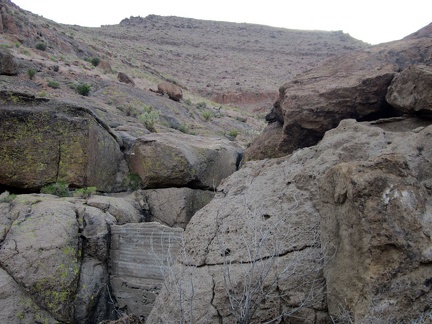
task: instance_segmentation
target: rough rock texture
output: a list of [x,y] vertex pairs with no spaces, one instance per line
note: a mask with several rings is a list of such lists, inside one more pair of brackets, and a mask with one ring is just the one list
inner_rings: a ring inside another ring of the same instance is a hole
[[337,126],[340,121],[347,118],[354,118],[360,121],[365,120],[372,120],[382,117],[398,116],[399,112],[389,105],[385,99],[388,87],[394,76],[400,71],[414,64],[432,64],[432,38],[430,33],[425,33],[405,40],[374,46],[364,50],[348,54],[329,60],[321,66],[298,76],[295,80],[285,84],[280,89],[279,98],[273,108],[272,115],[278,118],[271,118],[270,123],[277,119],[280,131],[275,131],[275,125],[268,126],[263,133],[245,152],[246,159],[251,160],[282,156],[290,153],[299,148],[315,145],[323,136],[326,131]]
[[116,297],[119,308],[123,311],[138,315],[144,319],[150,312],[153,306],[154,301],[163,284],[163,279],[165,275],[172,275],[169,270],[175,256],[180,246],[183,230],[179,228],[170,228],[154,222],[148,223],[117,225],[111,226],[111,243],[110,268],[111,282],[113,293]]
[[115,224],[122,225],[128,223],[136,223],[144,221],[144,219],[141,208],[138,203],[134,203],[126,199],[120,197],[100,196],[94,196],[87,200],[87,205],[91,206],[96,207],[115,218]]
[[0,249],[0,265],[12,277],[14,281],[26,290],[41,308],[49,311],[58,321],[71,322],[73,317],[73,303],[79,278],[81,248],[78,230],[79,226],[73,203],[65,201],[55,201],[49,198],[30,196],[19,196],[18,208],[10,212],[15,218]]
[[197,188],[215,188],[220,182],[220,181],[236,171],[241,157],[241,149],[231,144],[228,140],[205,138],[197,136],[182,134],[173,135],[168,133],[156,133],[147,135],[136,140],[128,159],[128,163],[132,172],[137,173],[140,177],[142,181],[142,188],[186,187]]
[[164,189],[143,190],[143,194],[148,205],[148,212],[149,212],[147,221],[155,221],[171,227],[180,227],[184,229],[194,214],[211,201],[215,194],[215,192],[203,190],[196,190],[188,188],[168,188]]
[[[336,319],[342,310],[353,321],[389,321],[393,322],[418,320],[428,312],[432,295],[430,275],[432,266],[431,250],[432,172],[430,166],[432,159],[431,141],[432,129],[427,120],[411,119],[391,119],[386,122],[357,122],[353,120],[343,120],[337,128],[327,132],[319,145],[299,150],[283,158],[250,162],[223,182],[215,199],[194,215],[185,232],[185,250],[175,267],[185,268],[182,273],[196,272],[192,277],[187,275],[168,282],[167,290],[163,289],[149,318],[147,323],[165,323],[178,319],[183,309],[185,318],[207,323],[232,322],[240,319],[240,306],[233,297],[242,297],[247,277],[253,277],[249,265],[255,265],[255,278],[261,274],[263,291],[268,295],[252,294],[253,289],[246,285],[249,296],[259,304],[248,321],[258,323],[281,316],[290,321],[309,323],[322,323],[330,320],[329,315]],[[184,296],[190,296],[181,304],[172,289],[183,283]],[[193,282],[195,294],[191,297],[189,288]]]
[[94,186],[101,191],[119,190],[122,186],[121,177],[123,158],[118,141],[104,124],[87,109],[60,102],[49,102],[45,100],[19,94],[2,93],[2,106],[0,111],[0,184],[14,188],[37,189],[60,180],[67,182],[73,187],[81,187]]
[[[67,323],[98,323],[103,320],[116,318],[114,307],[115,296],[109,293],[110,286],[108,268],[110,236],[110,226],[116,224],[117,220],[114,215],[121,221],[139,221],[140,208],[133,210],[134,206],[125,198],[101,197],[95,196],[87,200],[76,198],[60,198],[50,195],[33,194],[17,196],[2,194],[0,198],[0,285],[0,305],[2,309],[0,317],[2,323],[42,322],[51,323],[59,321]],[[101,208],[91,206],[87,203],[92,204]]]
[[119,81],[124,83],[134,85],[135,87],[135,83],[131,77],[130,77],[126,74],[122,72],[119,72],[118,75],[118,79]]
[[158,83],[158,88],[157,92],[163,95],[167,94],[169,98],[175,101],[180,101],[183,97],[182,89],[178,86],[172,83],[168,82],[163,82],[159,84]]
[[423,65],[413,65],[403,71],[394,78],[388,90],[386,97],[386,99],[391,105],[404,114],[414,114],[432,116],[432,95],[431,91],[432,87],[432,67]]
[[17,67],[14,61],[13,55],[11,54],[9,50],[3,48],[1,49],[0,50],[0,74],[7,75],[16,75],[18,72]]

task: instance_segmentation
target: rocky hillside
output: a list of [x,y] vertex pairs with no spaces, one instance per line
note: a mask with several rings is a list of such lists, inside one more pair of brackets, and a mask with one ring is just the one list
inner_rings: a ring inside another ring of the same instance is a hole
[[[0,1],[0,323],[150,323],[260,323],[268,321],[291,323],[401,323],[426,323],[432,320],[431,301],[431,191],[431,98],[432,24],[401,41],[369,47],[339,32],[304,32],[241,24],[202,21],[172,17],[130,17],[119,25],[90,28],[57,24],[19,8],[8,0]],[[273,98],[271,93],[281,85],[278,99],[267,116],[268,125],[255,141],[265,124],[254,111]]]

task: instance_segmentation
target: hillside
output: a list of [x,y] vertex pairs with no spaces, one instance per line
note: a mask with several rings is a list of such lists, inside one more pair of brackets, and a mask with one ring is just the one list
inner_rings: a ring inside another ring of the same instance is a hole
[[432,319],[432,170],[432,95],[432,24],[399,41],[369,46],[340,32],[298,31],[251,25],[154,16],[125,18],[117,25],[88,28],[59,24],[19,8],[8,0],[0,0],[0,323],[81,323],[85,324],[200,323],[430,323]]

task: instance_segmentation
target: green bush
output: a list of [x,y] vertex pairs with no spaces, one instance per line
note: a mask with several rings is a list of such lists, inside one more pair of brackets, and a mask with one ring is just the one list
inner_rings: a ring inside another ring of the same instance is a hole
[[31,68],[27,70],[27,74],[28,74],[30,80],[34,79],[33,78],[36,74],[36,70]]
[[158,112],[151,109],[150,111],[146,110],[138,117],[141,123],[151,132],[156,132],[155,125],[155,124],[159,119],[159,114]]
[[36,47],[36,49],[43,51],[45,51],[47,49],[47,45],[45,43],[41,42],[39,43],[37,43],[35,47]]
[[183,133],[188,134],[189,132],[189,127],[185,124],[181,124],[178,129],[180,131]]
[[97,57],[93,57],[90,61],[92,65],[96,67],[97,66],[98,66],[101,60],[99,60],[101,59]]
[[70,195],[69,186],[70,185],[63,181],[58,181],[60,182],[53,183],[46,186],[42,187],[40,192],[43,194],[47,194],[56,195],[60,197],[69,197]]
[[130,173],[128,176],[128,188],[133,191],[135,191],[141,188],[142,184],[142,181],[140,177],[137,173]]
[[86,83],[84,83],[77,85],[76,88],[77,93],[83,96],[88,96],[90,92],[91,85],[90,85]]
[[207,121],[211,120],[212,116],[213,118],[213,113],[211,111],[207,110],[206,110],[202,112],[202,117]]
[[75,190],[73,194],[74,197],[84,198],[88,198],[92,196],[97,193],[97,188],[95,187],[85,187],[87,188],[83,188]]
[[16,197],[18,195],[14,194],[10,194],[7,190],[0,195],[0,203],[9,203],[13,201]]
[[230,130],[228,134],[230,137],[236,138],[238,135],[238,131],[234,129],[232,130]]
[[205,109],[207,106],[205,102],[199,102],[201,103],[197,103],[196,106],[197,109]]
[[55,81],[49,81],[48,84],[49,87],[56,89],[58,89],[60,86],[59,82]]

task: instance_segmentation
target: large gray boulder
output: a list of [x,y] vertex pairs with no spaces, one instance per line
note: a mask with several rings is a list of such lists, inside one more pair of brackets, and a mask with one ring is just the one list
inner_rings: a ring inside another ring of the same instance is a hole
[[0,265],[32,298],[40,307],[48,311],[57,321],[71,322],[73,318],[73,304],[79,278],[81,247],[79,233],[79,227],[73,203],[51,199],[47,197],[40,197],[23,195],[15,198],[17,204],[22,205],[16,210],[10,211],[15,218],[0,249]]
[[[234,322],[244,320],[248,322],[264,322],[274,320],[303,323],[323,323],[335,320],[356,322],[373,321],[415,321],[427,316],[432,293],[430,278],[431,250],[431,203],[432,172],[430,168],[432,153],[428,144],[432,135],[432,126],[427,126],[428,122],[416,119],[393,119],[385,121],[360,123],[353,120],[343,120],[337,128],[328,132],[318,145],[297,151],[287,157],[246,163],[241,169],[223,182],[215,199],[195,214],[185,231],[185,248],[179,255],[174,269],[186,275],[168,279],[148,319],[147,323],[167,323],[181,318],[207,323]],[[176,287],[181,287],[182,301]]]
[[187,225],[192,217],[196,212],[207,204],[213,199],[215,192],[206,190],[199,190],[187,188],[168,188],[164,189],[155,189],[143,190],[142,194],[148,205],[148,215],[147,221],[159,222],[170,227],[180,227],[184,229]]
[[142,188],[188,187],[198,189],[216,188],[221,181],[237,170],[241,157],[242,150],[232,144],[228,140],[208,138],[184,134],[157,133],[143,136],[135,141],[128,159],[128,163],[131,171],[138,174],[142,181]]
[[64,181],[75,187],[95,186],[100,191],[113,191],[122,189],[122,171],[123,155],[120,149],[120,141],[110,129],[88,109],[61,102],[49,102],[45,100],[22,94],[1,93],[0,98],[1,105],[0,113],[0,184],[15,188],[36,190],[48,184],[60,181]]
[[402,113],[407,114],[427,115],[430,117],[432,114],[432,94],[430,90],[432,87],[432,67],[423,65],[413,65],[404,70],[394,78],[389,88],[385,99],[394,107]]

